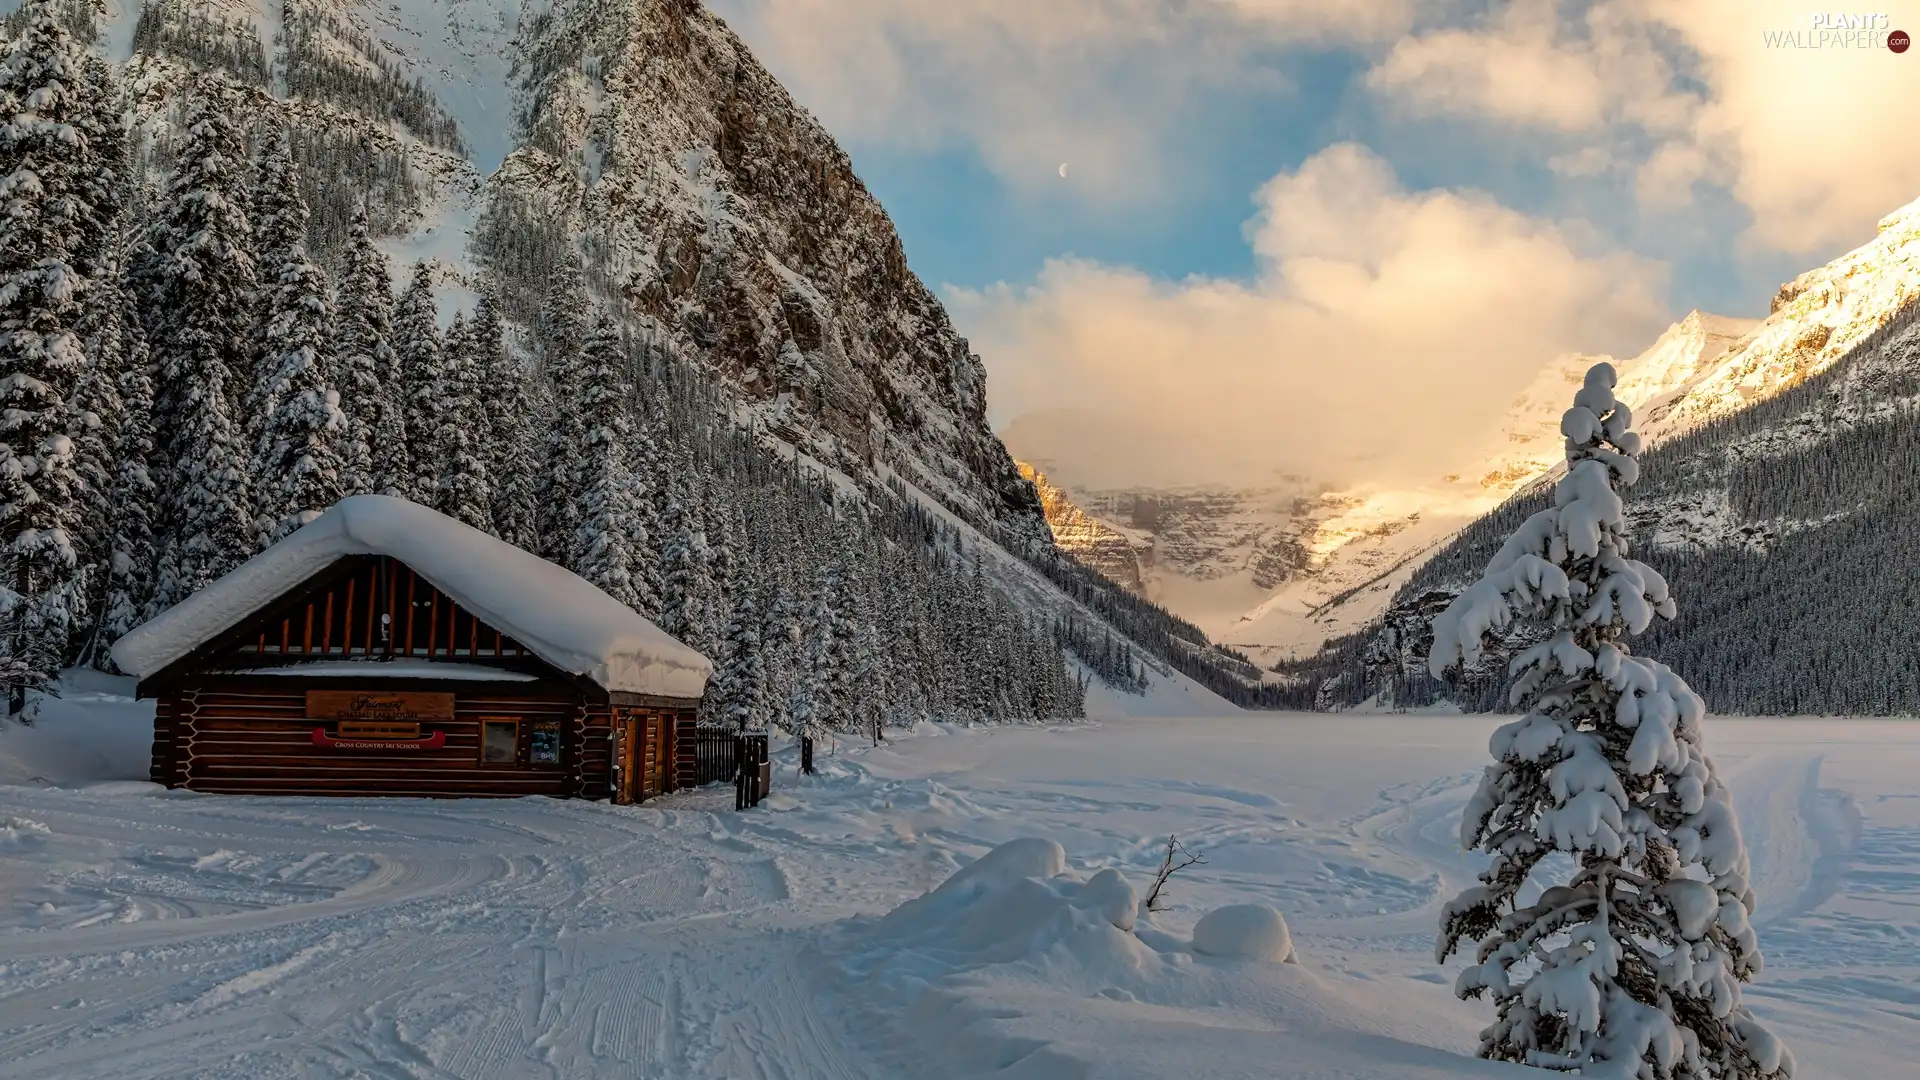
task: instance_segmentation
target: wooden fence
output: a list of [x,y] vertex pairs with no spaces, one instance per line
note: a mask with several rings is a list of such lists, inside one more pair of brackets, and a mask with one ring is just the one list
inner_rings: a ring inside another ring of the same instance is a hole
[[771,768],[768,738],[765,734],[737,735],[727,729],[695,729],[692,737],[695,784],[732,781],[736,788],[736,808],[743,810],[758,806],[770,788]]
[[736,734],[731,729],[711,728],[697,728],[693,738],[693,748],[695,769],[694,784],[699,785],[734,780],[737,767]]

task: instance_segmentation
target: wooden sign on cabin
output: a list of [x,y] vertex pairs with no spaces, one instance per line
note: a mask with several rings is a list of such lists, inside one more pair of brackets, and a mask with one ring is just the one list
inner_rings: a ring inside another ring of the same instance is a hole
[[454,695],[449,693],[309,690],[305,693],[308,719],[339,721],[346,724],[412,725],[412,734],[417,734],[419,725],[425,723],[450,723],[454,714]]

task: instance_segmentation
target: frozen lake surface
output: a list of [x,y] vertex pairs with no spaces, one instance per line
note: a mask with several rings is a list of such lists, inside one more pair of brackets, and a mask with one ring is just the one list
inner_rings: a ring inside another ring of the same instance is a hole
[[[1071,729],[922,730],[878,748],[842,745],[804,782],[784,756],[767,805],[735,815],[726,787],[680,794],[637,808],[551,801],[267,800],[173,792],[114,778],[143,776],[147,711],[103,684],[58,704],[38,730],[0,730],[0,1078],[287,1077],[1422,1077],[1547,1075],[1467,1058],[1491,1008],[1457,1001],[1431,955],[1439,905],[1471,877],[1478,861],[1457,848],[1458,814],[1485,759],[1490,720],[1470,717],[1252,715],[1221,719],[1115,720]],[[1762,900],[1757,920],[1768,965],[1747,1000],[1796,1050],[1802,1078],[1907,1076],[1920,1056],[1920,722],[1713,719],[1708,746],[1735,790]],[[1075,882],[1112,867],[1143,889],[1170,832],[1207,861],[1172,879],[1169,909],[1137,936],[1054,917],[965,941],[885,931],[876,918],[927,891],[1001,842],[1028,836],[1058,841]],[[1299,965],[1212,960],[1179,951],[1195,920],[1214,907],[1252,902],[1277,907],[1290,923]]]

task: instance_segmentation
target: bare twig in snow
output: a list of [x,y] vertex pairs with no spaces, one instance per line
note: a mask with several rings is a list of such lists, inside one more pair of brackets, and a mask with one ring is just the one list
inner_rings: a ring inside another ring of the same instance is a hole
[[1173,874],[1190,866],[1205,863],[1204,858],[1191,853],[1180,844],[1175,836],[1169,835],[1164,857],[1153,884],[1145,900],[1145,908],[1149,911],[1161,911],[1160,900],[1163,889]]

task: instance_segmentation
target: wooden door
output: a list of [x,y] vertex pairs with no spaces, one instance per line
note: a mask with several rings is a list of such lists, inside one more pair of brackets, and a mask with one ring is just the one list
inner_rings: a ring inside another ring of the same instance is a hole
[[643,730],[644,751],[640,763],[642,798],[664,794],[665,788],[663,783],[665,756],[664,725],[662,715],[657,712],[644,713]]
[[616,754],[619,770],[616,788],[616,802],[630,805],[642,798],[640,787],[643,736],[644,732],[643,717],[630,712],[617,714],[619,744]]

